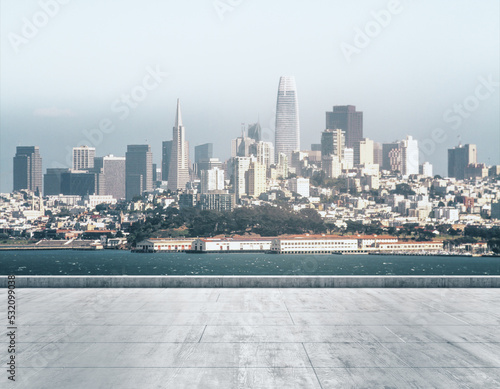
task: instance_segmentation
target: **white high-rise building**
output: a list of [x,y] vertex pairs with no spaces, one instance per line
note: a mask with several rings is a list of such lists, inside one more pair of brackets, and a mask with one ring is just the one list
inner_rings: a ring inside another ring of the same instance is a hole
[[254,157],[253,157],[248,169],[245,174],[246,186],[246,192],[248,196],[254,197],[258,197],[262,193],[266,192],[266,166],[257,161]]
[[213,191],[220,190],[224,190],[224,170],[215,167],[209,170],[201,170],[201,193],[205,194]]
[[275,152],[277,157],[281,153],[287,154],[288,161],[291,161],[291,152],[300,150],[300,134],[299,115],[297,94],[295,80],[293,76],[283,76],[280,78],[277,98],[275,134]]
[[73,147],[73,161],[72,166],[73,170],[83,170],[92,169],[94,166],[95,148],[86,146],[79,147]]
[[242,195],[246,195],[246,173],[250,166],[251,161],[256,158],[244,157],[235,157],[233,160],[233,191],[235,195],[235,200],[238,201]]
[[428,177],[433,177],[433,165],[428,162],[424,162],[421,166],[420,164],[419,173],[422,175]]
[[354,165],[354,149],[352,148],[345,148],[344,151],[344,157],[342,161],[342,168],[345,169],[352,169]]
[[291,178],[289,182],[289,186],[291,191],[299,194],[303,197],[309,197],[310,193],[310,185],[309,178]]
[[275,159],[274,154],[274,145],[270,142],[258,141],[260,142],[255,143],[250,146],[250,153],[254,155],[257,159],[257,161],[263,165],[269,170],[270,165],[274,163]]
[[400,144],[401,154],[401,171],[402,175],[419,174],[419,154],[418,141],[411,136],[407,136],[406,140],[402,140]]
[[374,164],[374,141],[367,138],[365,138],[360,141],[354,143],[354,164],[358,165],[359,164]]
[[182,123],[180,104],[179,98],[177,101],[177,109],[175,123],[173,130],[173,134],[172,147],[169,166],[168,183],[167,188],[172,191],[176,191],[179,189],[185,189],[186,185],[189,181],[189,151],[188,143],[185,139],[185,129]]

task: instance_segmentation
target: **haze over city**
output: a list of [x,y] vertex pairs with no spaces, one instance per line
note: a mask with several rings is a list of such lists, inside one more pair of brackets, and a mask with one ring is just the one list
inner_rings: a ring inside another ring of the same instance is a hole
[[[434,143],[420,160],[432,162],[436,174],[446,175],[447,150],[460,142],[477,144],[478,162],[499,164],[500,125],[499,112],[499,5],[497,1],[442,1],[438,3],[409,1],[363,1],[352,4],[338,1],[318,1],[313,4],[295,1],[228,1],[164,2],[154,1],[55,2],[56,6],[44,9],[41,5],[51,2],[9,1],[1,2],[0,191],[12,190],[12,158],[18,145],[38,145],[43,159],[43,168],[69,166],[67,158],[71,149],[85,141],[96,148],[96,155],[124,155],[128,144],[151,144],[154,163],[161,164],[161,141],[171,140],[177,97],[182,100],[183,120],[192,158],[194,146],[208,142],[214,143],[214,156],[226,159],[230,156],[230,140],[240,135],[242,123],[261,122],[264,141],[274,141],[274,116],[279,76],[295,75],[300,113],[301,149],[309,149],[312,143],[318,143],[325,126],[325,113],[335,105],[354,105],[364,113],[364,136],[379,142],[390,142],[412,134],[423,145],[437,127],[444,131],[444,141]],[[124,96],[143,84],[147,93],[131,103],[125,103]],[[97,137],[93,131],[103,119],[109,119],[115,128]]]

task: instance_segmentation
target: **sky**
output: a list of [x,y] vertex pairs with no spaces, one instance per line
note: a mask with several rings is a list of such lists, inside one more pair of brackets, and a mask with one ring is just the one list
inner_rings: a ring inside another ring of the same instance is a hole
[[53,167],[69,167],[71,147],[83,144],[96,147],[96,156],[111,154],[124,157],[127,144],[151,144],[154,162],[161,165],[161,141],[172,139],[177,97],[181,100],[182,116],[193,159],[195,145],[214,142],[214,155],[224,160],[230,156],[230,140],[240,135],[242,125],[260,121],[265,141],[274,141],[274,117],[279,76],[295,75],[299,105],[302,150],[310,149],[310,143],[320,143],[321,131],[325,130],[325,113],[335,105],[354,105],[364,113],[364,136],[379,142],[391,142],[411,135],[420,141],[421,160],[433,163],[435,174],[447,175],[447,149],[461,143],[477,143],[478,162],[500,165],[500,65],[500,3],[496,0],[399,0],[363,0],[352,2],[333,0],[195,0],[175,1],[153,0],[1,0],[0,8],[0,192],[12,191],[12,158],[18,145],[39,145],[44,170]]

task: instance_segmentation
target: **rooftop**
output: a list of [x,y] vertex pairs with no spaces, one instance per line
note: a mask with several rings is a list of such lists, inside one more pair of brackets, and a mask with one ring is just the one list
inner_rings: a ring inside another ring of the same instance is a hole
[[[500,387],[500,297],[497,289],[342,289],[246,288],[83,289],[17,289],[17,363],[16,388],[165,388],[234,388],[241,387],[264,388],[311,388],[386,387],[417,388]],[[3,325],[1,338],[6,350],[7,328]],[[0,299],[7,301],[7,288],[0,290]]]

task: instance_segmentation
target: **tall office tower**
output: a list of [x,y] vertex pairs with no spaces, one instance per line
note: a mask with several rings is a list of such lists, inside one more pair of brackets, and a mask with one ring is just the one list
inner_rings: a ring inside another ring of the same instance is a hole
[[398,170],[397,169],[393,169],[394,163],[394,155],[392,155],[392,159],[391,161],[391,156],[390,154],[392,150],[399,149],[399,143],[397,142],[394,142],[390,143],[386,143],[382,144],[382,169],[390,171],[394,170]]
[[153,189],[152,172],[152,153],[149,145],[128,145],[125,160],[125,189],[126,199],[130,200],[135,196],[140,196],[145,191],[149,191]]
[[163,141],[162,144],[162,181],[168,181],[169,168],[170,164],[172,145],[172,141]]
[[168,183],[167,188],[172,191],[176,191],[179,189],[185,189],[186,185],[189,181],[189,162],[188,143],[185,139],[185,129],[182,123],[180,104],[179,98],[177,101],[177,109],[175,123],[173,130],[173,135],[171,156],[169,168]]
[[95,148],[86,146],[82,146],[80,147],[73,147],[73,161],[72,166],[73,170],[86,170],[94,168]]
[[299,113],[296,86],[294,77],[290,76],[283,76],[280,78],[277,98],[276,113],[275,136],[275,151],[278,159],[280,153],[285,153],[290,162],[292,151],[300,151],[300,136]]
[[344,152],[345,146],[345,131],[338,129],[327,129],[322,132],[321,141],[321,151],[322,157],[333,155],[337,156],[342,160]]
[[196,163],[213,158],[213,143],[208,143],[196,146],[195,147],[195,163]]
[[61,174],[70,172],[70,169],[64,168],[47,168],[45,175],[44,173],[44,178],[43,182],[44,188],[43,192],[44,196],[57,195],[62,194],[61,187]]
[[400,144],[402,165],[401,173],[404,175],[419,174],[419,154],[418,141],[412,138],[412,136],[407,136],[406,140],[402,140]]
[[205,162],[210,160],[213,156],[213,144],[211,143],[207,143],[197,146],[195,146],[195,159],[194,170],[197,176],[201,178],[200,173],[201,172],[200,165],[201,162]]
[[465,145],[460,145],[452,149],[448,149],[448,176],[453,177],[459,180],[463,180],[465,177],[465,167],[470,164],[474,164],[477,163],[477,149],[475,144],[467,144]]
[[377,142],[374,142],[373,146],[373,163],[379,165],[379,168],[382,168],[383,158],[382,148],[382,144]]
[[27,189],[34,192],[42,193],[42,159],[39,153],[39,146],[18,146],[16,149],[16,153],[13,159],[13,190],[15,191],[23,189]]
[[262,137],[262,133],[261,126],[259,122],[255,123],[248,126],[248,137],[254,139],[256,143],[257,142],[261,141]]
[[268,169],[272,163],[273,165],[275,159],[274,154],[274,145],[270,142],[266,142],[260,141],[249,146],[249,153],[257,158],[257,161],[262,164]]
[[245,174],[246,188],[246,193],[250,196],[255,198],[266,192],[266,166],[260,163],[256,159],[252,159],[250,163],[249,167]]
[[152,174],[153,188],[155,184],[155,181],[156,183],[158,177],[157,176],[157,165],[158,164],[154,163],[152,165]]
[[235,200],[238,201],[242,196],[247,194],[246,191],[246,173],[249,169],[252,158],[248,157],[235,157],[233,160],[233,191],[235,195]]
[[126,195],[125,189],[126,187],[126,157],[117,157],[113,155],[106,155],[108,156],[94,158],[94,169],[91,170],[97,174],[97,186],[96,193],[100,195],[109,195],[118,200],[125,199]]
[[363,112],[356,111],[356,107],[351,105],[345,106],[333,106],[333,112],[326,112],[326,129],[340,129],[345,131],[346,143],[346,147],[353,148],[356,141],[361,141],[363,137]]
[[365,138],[362,140],[354,143],[354,164],[374,164],[374,142],[367,138]]
[[219,168],[215,167],[209,170],[203,170],[200,172],[201,180],[201,193],[209,193],[213,191],[219,191],[224,190],[224,171]]
[[71,170],[61,174],[61,189],[60,193],[64,195],[75,195],[80,196],[91,195],[96,194],[97,184],[97,178],[98,174],[91,172],[83,171]]

